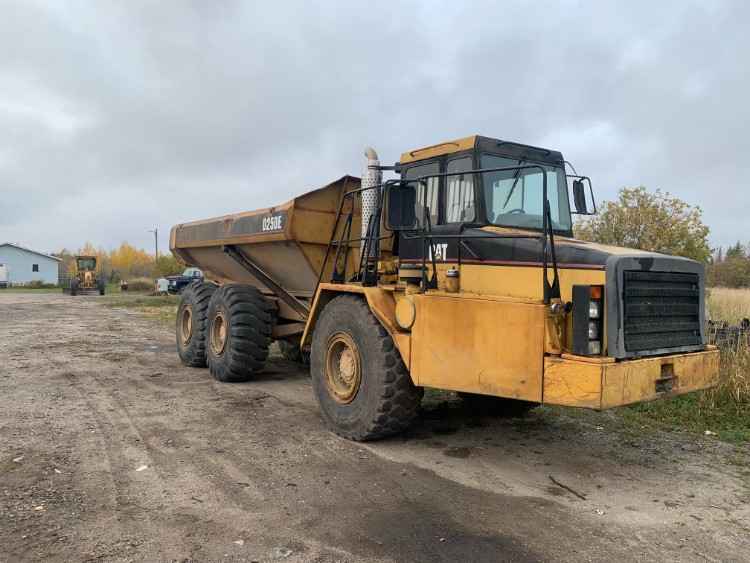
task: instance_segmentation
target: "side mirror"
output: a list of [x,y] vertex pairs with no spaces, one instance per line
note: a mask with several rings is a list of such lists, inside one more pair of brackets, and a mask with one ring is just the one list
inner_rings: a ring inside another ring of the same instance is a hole
[[416,189],[413,184],[403,183],[390,185],[386,192],[387,214],[387,222],[386,226],[391,230],[408,230],[417,228],[416,205]]
[[574,203],[577,213],[582,214],[588,214],[584,185],[582,180],[578,179],[573,181],[573,195]]
[[[587,176],[568,175],[567,178],[573,179],[572,186],[573,203],[575,208],[574,214],[585,215],[593,215],[597,213],[597,208],[592,185],[590,180]],[[589,195],[586,194],[587,184]],[[588,206],[590,202],[591,207]]]

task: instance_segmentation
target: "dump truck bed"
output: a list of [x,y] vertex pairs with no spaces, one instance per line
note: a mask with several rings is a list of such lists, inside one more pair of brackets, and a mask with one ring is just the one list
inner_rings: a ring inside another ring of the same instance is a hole
[[[256,285],[262,289],[268,289],[260,280],[226,252],[227,247],[235,248],[285,290],[299,298],[311,298],[318,280],[341,200],[345,192],[360,187],[360,179],[352,176],[343,177],[321,188],[307,192],[278,206],[227,215],[210,219],[180,224],[172,228],[170,235],[170,250],[189,265],[201,268],[209,279],[222,283],[239,283]],[[351,232],[356,237],[360,231],[360,210],[355,206]],[[347,270],[352,271],[357,253],[349,252]],[[348,198],[344,212],[349,213],[353,198]],[[329,259],[326,269],[331,270],[333,261]]]

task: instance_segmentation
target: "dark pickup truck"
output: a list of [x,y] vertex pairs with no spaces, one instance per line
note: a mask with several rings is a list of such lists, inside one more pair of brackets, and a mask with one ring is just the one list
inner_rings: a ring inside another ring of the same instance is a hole
[[192,267],[185,269],[181,275],[166,276],[168,283],[168,292],[171,294],[179,294],[188,285],[194,281],[202,281],[204,276],[202,270]]

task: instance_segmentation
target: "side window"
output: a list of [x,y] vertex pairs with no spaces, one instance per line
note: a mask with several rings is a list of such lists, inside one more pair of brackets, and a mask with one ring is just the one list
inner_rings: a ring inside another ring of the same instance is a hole
[[[420,225],[424,222],[425,206],[427,207],[431,225],[437,224],[438,220],[438,204],[439,178],[430,178],[426,180],[426,185],[420,182],[417,186],[416,209],[416,216]],[[440,173],[439,162],[433,162],[431,163],[412,167],[407,169],[404,176],[407,180]]]
[[[447,182],[445,198],[445,223],[472,222],[475,218],[475,200],[473,175],[457,175],[447,177]],[[473,166],[472,157],[465,157],[449,161],[447,165],[447,172],[452,173],[472,170]]]
[[37,272],[39,271],[39,267],[38,264],[33,264],[32,267],[32,272]]

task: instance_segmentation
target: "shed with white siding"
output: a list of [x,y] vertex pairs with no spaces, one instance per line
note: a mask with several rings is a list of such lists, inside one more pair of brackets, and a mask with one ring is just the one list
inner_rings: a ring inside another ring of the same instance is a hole
[[2,243],[0,247],[0,265],[9,285],[25,285],[33,281],[40,281],[47,284],[59,284],[59,265],[61,259],[11,243]]

